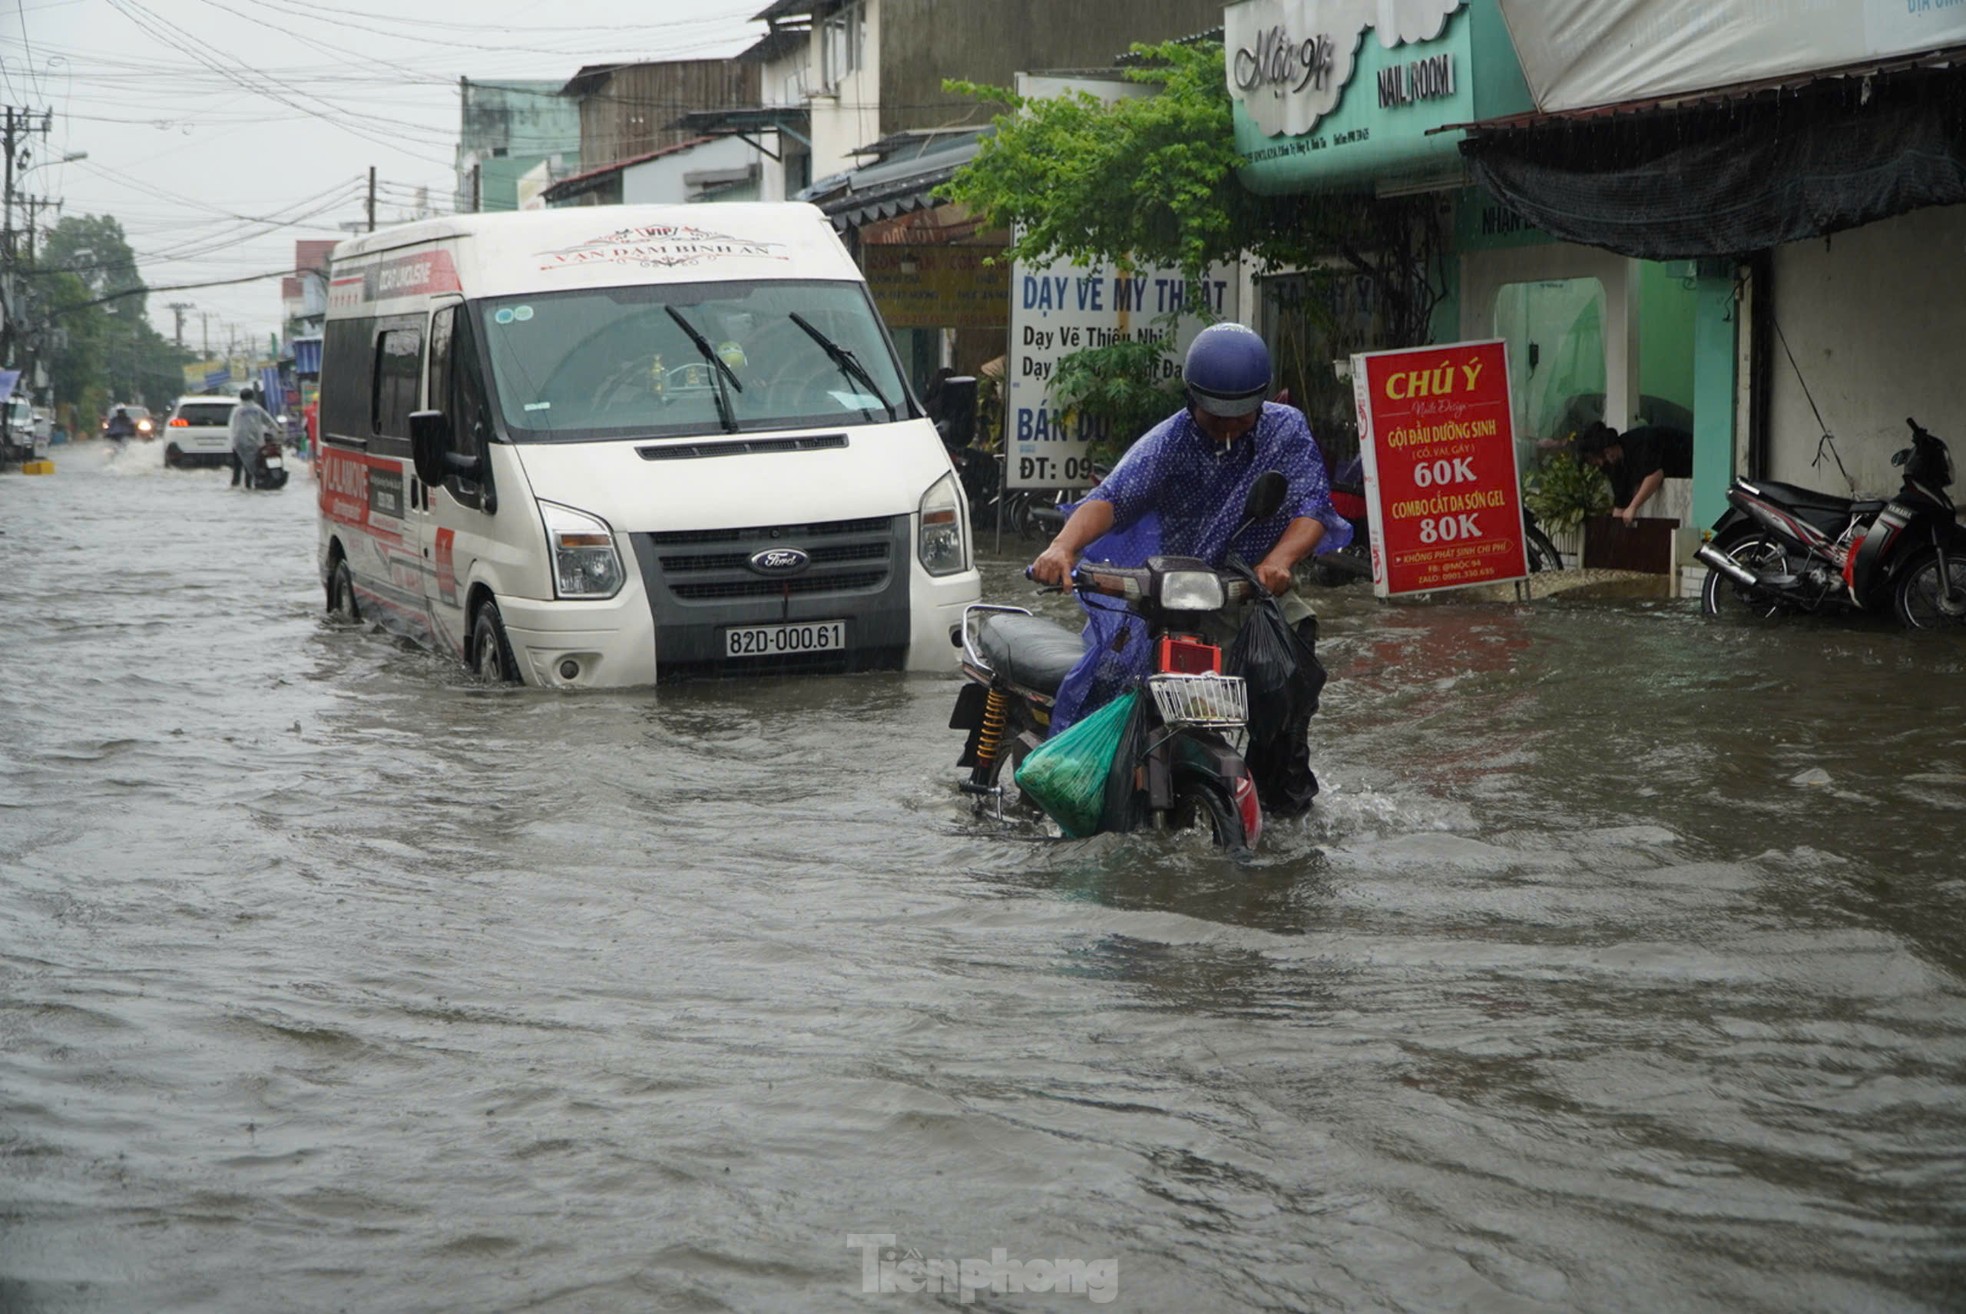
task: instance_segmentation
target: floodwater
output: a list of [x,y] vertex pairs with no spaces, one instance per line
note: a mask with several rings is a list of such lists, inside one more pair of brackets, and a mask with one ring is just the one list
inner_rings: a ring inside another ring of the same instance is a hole
[[[322,617],[308,472],[279,494],[231,492],[222,473],[164,473],[142,448],[112,463],[93,445],[56,451],[58,476],[0,481],[0,1307],[11,1311],[900,1310],[973,1302],[978,1309],[1643,1311],[1952,1310],[1966,1306],[1966,640],[1862,625],[1710,623],[1688,602],[1381,605],[1357,587],[1320,594],[1332,680],[1313,734],[1325,793],[1310,820],[1276,827],[1245,867],[1184,836],[1065,841],[971,816],[955,788],[954,679],[867,675],[575,696],[484,688],[445,661]],[[987,572],[993,597],[1028,597],[1009,550]]]

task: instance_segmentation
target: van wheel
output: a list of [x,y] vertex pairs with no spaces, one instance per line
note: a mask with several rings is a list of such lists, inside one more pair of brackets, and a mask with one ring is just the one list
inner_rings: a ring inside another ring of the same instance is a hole
[[327,589],[327,612],[334,619],[351,624],[359,622],[361,618],[352,583],[352,575],[345,558],[337,557],[329,577]]
[[522,683],[517,664],[502,622],[502,618],[495,602],[487,599],[478,608],[475,614],[471,634],[471,668],[484,681],[491,684],[514,685]]

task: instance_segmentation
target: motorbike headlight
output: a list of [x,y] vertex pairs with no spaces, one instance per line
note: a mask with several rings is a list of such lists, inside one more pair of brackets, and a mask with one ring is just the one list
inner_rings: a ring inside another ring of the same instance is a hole
[[919,508],[918,557],[927,572],[934,576],[944,576],[966,570],[969,564],[968,546],[963,517],[963,502],[958,481],[953,471],[939,478],[922,497]]
[[1226,594],[1220,577],[1212,571],[1174,571],[1161,576],[1159,583],[1159,602],[1162,609],[1180,611],[1211,611],[1221,609],[1226,603]]
[[621,589],[626,574],[609,525],[594,516],[544,500],[538,502],[553,556],[557,597],[597,599],[611,597]]

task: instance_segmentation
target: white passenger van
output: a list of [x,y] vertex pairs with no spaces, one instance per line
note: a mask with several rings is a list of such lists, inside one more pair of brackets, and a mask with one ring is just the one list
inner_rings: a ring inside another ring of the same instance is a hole
[[948,668],[950,629],[979,594],[964,500],[941,441],[910,392],[861,274],[819,210],[801,203],[594,207],[442,217],[345,240],[333,253],[320,394],[319,559],[331,612],[365,618],[459,658],[489,679],[556,687],[637,686],[684,674]]

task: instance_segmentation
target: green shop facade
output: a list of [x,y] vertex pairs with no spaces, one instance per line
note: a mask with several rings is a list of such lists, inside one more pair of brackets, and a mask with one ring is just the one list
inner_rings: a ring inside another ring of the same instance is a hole
[[[1634,259],[1548,237],[1469,182],[1460,147],[1464,125],[1529,112],[1531,96],[1496,0],[1247,0],[1224,10],[1225,60],[1244,186],[1265,195],[1363,194],[1406,199],[1435,235],[1419,246],[1433,284],[1429,341],[1500,338],[1508,343],[1519,453],[1525,473],[1547,450],[1599,417],[1620,430],[1647,423],[1687,427],[1696,435],[1693,479],[1672,481],[1644,510],[1697,528],[1720,515],[1732,467],[1736,357],[1732,268]],[[1335,465],[1357,441],[1348,426],[1349,385],[1338,378],[1350,353],[1390,346],[1370,280],[1345,276],[1347,262],[1335,255],[1328,267],[1339,277],[1267,276],[1257,280],[1258,327],[1278,345],[1280,368],[1306,406]]]

